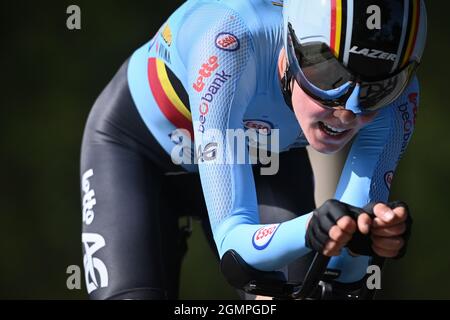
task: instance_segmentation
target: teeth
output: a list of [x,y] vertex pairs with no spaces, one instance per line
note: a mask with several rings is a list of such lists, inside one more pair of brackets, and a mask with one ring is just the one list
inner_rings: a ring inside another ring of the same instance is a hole
[[347,131],[346,129],[341,129],[333,127],[330,125],[323,122],[321,122],[323,126],[330,135],[334,135],[335,136]]

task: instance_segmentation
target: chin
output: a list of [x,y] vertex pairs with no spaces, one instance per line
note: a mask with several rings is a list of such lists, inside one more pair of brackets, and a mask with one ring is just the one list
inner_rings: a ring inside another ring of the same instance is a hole
[[325,137],[324,139],[324,135],[322,132],[316,131],[318,129],[313,129],[311,133],[306,135],[306,137],[311,147],[315,150],[320,153],[327,154],[333,154],[338,152],[342,150],[349,142],[353,137],[355,131],[348,132],[347,135],[340,138],[336,137]]
[[346,143],[341,144],[343,145],[331,145],[320,143],[311,143],[310,141],[310,147],[311,147],[316,151],[323,154],[334,154],[340,151],[346,144]]

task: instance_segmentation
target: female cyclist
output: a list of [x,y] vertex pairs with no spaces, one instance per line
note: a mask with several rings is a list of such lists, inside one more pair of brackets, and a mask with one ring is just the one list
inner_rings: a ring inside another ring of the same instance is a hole
[[[178,217],[193,216],[202,219],[204,228],[219,258],[229,249],[235,250],[251,267],[267,271],[283,269],[291,280],[302,279],[305,260],[314,249],[332,257],[329,267],[339,271],[338,282],[348,285],[359,281],[365,276],[370,254],[391,258],[404,255],[410,228],[409,211],[404,203],[388,203],[390,186],[396,167],[410,140],[415,124],[419,90],[415,72],[421,60],[426,34],[426,12],[423,0],[297,0],[281,1],[259,0],[188,0],[172,14],[154,37],[131,55],[98,98],[87,121],[82,146],[81,163],[84,263],[88,293],[92,299],[177,299],[180,266],[186,247],[186,230],[179,230]],[[350,149],[333,199],[315,210],[313,174],[305,149],[307,145],[322,154],[333,154],[350,144]],[[365,214],[351,206],[362,208],[371,203]],[[243,134],[246,144],[238,144]]]

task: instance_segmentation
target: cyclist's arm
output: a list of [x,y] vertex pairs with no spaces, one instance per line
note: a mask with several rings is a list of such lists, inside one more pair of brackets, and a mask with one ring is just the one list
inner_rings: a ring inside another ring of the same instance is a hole
[[[243,129],[242,121],[245,110],[256,90],[257,76],[257,68],[265,67],[258,65],[252,41],[252,36],[245,23],[236,12],[216,6],[214,10],[203,11],[190,18],[197,24],[193,29],[191,25],[189,30],[196,30],[198,37],[196,41],[191,43],[189,58],[186,64],[188,72],[190,102],[194,126],[196,151],[212,143],[219,143],[215,158],[199,162],[199,169],[202,185],[215,242],[221,257],[228,249],[235,249],[247,263],[261,270],[277,270],[310,250],[305,247],[305,228],[309,215],[284,223],[279,226],[260,225],[254,179],[251,164],[217,164],[221,160],[234,155],[234,151],[220,144],[220,135],[225,136],[227,129]],[[221,33],[230,33],[239,39],[239,49],[232,51],[225,51],[215,46],[216,36]],[[216,69],[209,77],[207,72],[201,72],[200,69]],[[210,129],[218,131],[208,135]],[[219,74],[215,85],[215,73]],[[213,65],[204,67],[205,63]]]
[[[381,110],[373,122],[361,130],[354,142],[349,154],[340,179],[335,196],[339,200],[363,208],[368,202],[387,202],[389,197],[390,185],[399,161],[404,153],[412,136],[415,124],[415,116],[418,108],[419,92],[418,80],[415,78],[403,94],[390,106]],[[369,257],[352,258],[345,249],[342,256],[332,259],[330,266],[344,271],[340,280],[344,282],[358,281],[365,274]]]

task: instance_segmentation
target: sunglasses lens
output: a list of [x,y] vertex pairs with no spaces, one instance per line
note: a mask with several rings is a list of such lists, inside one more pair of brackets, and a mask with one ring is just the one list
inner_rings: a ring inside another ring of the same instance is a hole
[[376,110],[391,103],[397,99],[405,89],[409,83],[415,70],[417,67],[417,63],[413,62],[397,74],[388,79],[371,82],[361,82],[361,90],[359,100],[362,108],[369,110]]
[[339,62],[330,51],[328,47],[321,43],[305,46],[300,50],[296,49],[296,57],[302,71],[309,82],[321,90],[332,90],[340,87],[351,80],[352,76]]
[[361,111],[373,111],[388,105],[397,99],[407,86],[418,65],[418,62],[413,62],[400,71],[386,79],[376,80],[361,79],[350,72],[334,55],[331,50],[326,44],[319,42],[311,42],[305,45],[300,44],[292,29],[289,35],[293,46],[287,48],[289,61],[292,66],[290,69],[293,73],[296,80],[305,92],[324,106],[330,108],[334,108],[345,105],[353,90],[355,82],[360,85],[359,95],[358,97]]

